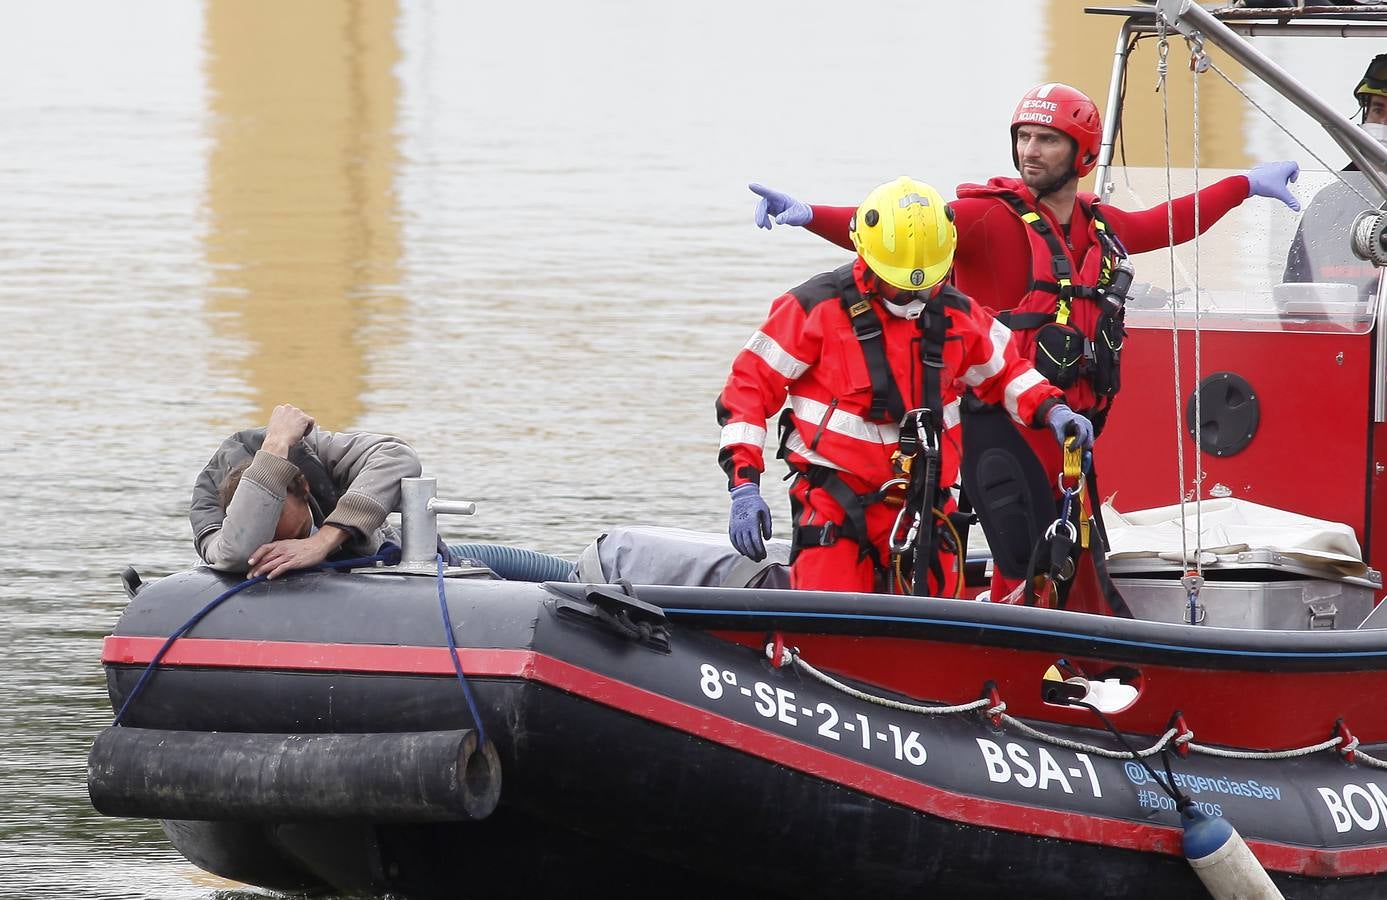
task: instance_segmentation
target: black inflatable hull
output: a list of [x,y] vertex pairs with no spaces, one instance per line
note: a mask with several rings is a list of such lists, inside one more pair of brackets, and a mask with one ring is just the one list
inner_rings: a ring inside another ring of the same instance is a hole
[[[1139,764],[1031,739],[976,712],[927,717],[867,702],[768,661],[757,632],[711,632],[743,619],[805,631],[827,596],[665,588],[636,590],[651,606],[574,586],[451,580],[447,593],[460,656],[501,771],[500,809],[470,822],[250,821],[244,808],[141,805],[139,814],[168,819],[169,836],[189,860],[229,877],[284,889],[322,882],[341,889],[447,895],[464,869],[470,886],[511,894],[546,882],[567,891],[583,880],[611,895],[628,880],[633,893],[655,872],[689,896],[733,889],[776,895],[980,896],[1200,896],[1203,889],[1182,856],[1175,805]],[[237,595],[180,641],[128,711],[122,727],[189,732],[340,734],[454,732],[476,729],[446,650],[434,581],[402,575],[304,576]],[[1327,752],[1286,761],[1177,758],[1177,781],[1208,812],[1232,820],[1289,897],[1378,898],[1387,890],[1387,807],[1376,821],[1362,800],[1387,787],[1387,778]],[[942,701],[961,701],[929,633],[901,636],[951,612],[981,617],[955,645],[1006,670],[1008,659],[1031,652],[1039,623],[1095,651],[1107,641],[1165,647],[1143,623],[924,600],[882,634],[868,624],[846,625],[872,598],[838,597],[837,635],[803,635],[938,681]],[[106,649],[112,704],[120,708],[158,642],[228,584],[209,572],[174,575],[138,593]],[[1118,749],[1102,731],[1065,722],[1031,720],[1050,735]],[[1353,657],[1299,665],[1360,667],[1375,654],[1368,639],[1344,634]],[[1270,637],[1262,655],[1290,652],[1275,641]],[[1073,629],[1093,619],[1088,637]],[[1206,691],[1217,678],[1201,669]]]

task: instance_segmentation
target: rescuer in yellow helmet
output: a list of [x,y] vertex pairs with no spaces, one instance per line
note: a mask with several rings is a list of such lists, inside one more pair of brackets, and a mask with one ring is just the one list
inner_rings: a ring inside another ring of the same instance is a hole
[[[716,407],[721,431],[719,460],[728,477],[732,500],[728,535],[738,551],[754,560],[764,557],[764,539],[771,536],[771,514],[759,491],[768,420],[789,402],[780,420],[780,451],[793,473],[791,585],[803,589],[948,593],[954,575],[939,560],[940,487],[955,483],[959,452],[949,433],[957,423],[957,401],[963,385],[987,402],[1002,405],[1021,426],[1052,428],[1058,440],[1073,434],[1082,447],[1092,445],[1092,425],[1065,405],[1062,392],[1045,381],[1011,346],[1009,331],[947,282],[958,238],[951,209],[932,186],[905,176],[873,188],[851,219],[850,234],[858,255],[853,263],[814,277],[775,300],[768,317],[737,356]],[[917,577],[919,566],[901,565],[902,555],[930,566],[932,577]]]

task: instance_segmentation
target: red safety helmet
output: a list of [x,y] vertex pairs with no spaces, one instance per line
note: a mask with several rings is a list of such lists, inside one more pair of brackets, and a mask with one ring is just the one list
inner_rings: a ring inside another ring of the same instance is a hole
[[1022,124],[1035,124],[1056,128],[1071,138],[1075,144],[1075,172],[1079,177],[1087,174],[1096,164],[1101,144],[1102,130],[1100,115],[1094,102],[1079,90],[1061,83],[1046,83],[1035,86],[1024,95],[1013,114],[1011,127],[1013,163],[1019,169],[1016,147],[1016,131]]

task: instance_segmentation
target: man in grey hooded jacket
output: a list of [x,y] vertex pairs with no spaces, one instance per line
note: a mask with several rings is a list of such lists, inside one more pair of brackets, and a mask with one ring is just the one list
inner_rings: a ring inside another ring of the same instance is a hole
[[312,417],[290,404],[277,405],[266,427],[237,432],[226,439],[195,482],[189,515],[198,554],[210,568],[272,578],[289,571],[317,565],[340,550],[348,556],[372,555],[387,540],[399,543],[399,537],[385,520],[400,501],[400,478],[419,476],[422,466],[410,445],[392,436],[362,432],[330,432],[317,428]]

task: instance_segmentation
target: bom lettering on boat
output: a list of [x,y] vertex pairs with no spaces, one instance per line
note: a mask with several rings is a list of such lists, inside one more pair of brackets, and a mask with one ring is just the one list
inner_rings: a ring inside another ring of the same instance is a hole
[[1318,791],[1332,819],[1338,833],[1346,833],[1355,828],[1366,831],[1387,830],[1387,794],[1376,784],[1371,782],[1364,785],[1349,783],[1338,790],[1328,787],[1319,787]]

